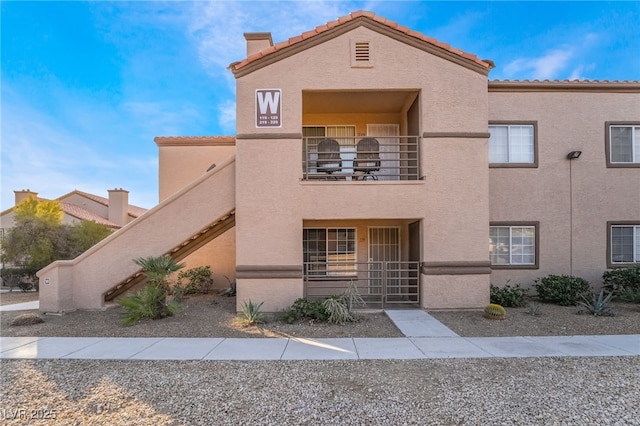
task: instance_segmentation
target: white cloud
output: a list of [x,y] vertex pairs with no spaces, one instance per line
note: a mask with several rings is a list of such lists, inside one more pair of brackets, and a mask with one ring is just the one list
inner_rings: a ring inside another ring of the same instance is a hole
[[566,48],[562,48],[549,51],[542,56],[534,58],[519,58],[506,65],[504,69],[505,74],[510,77],[518,75],[526,75],[526,78],[537,79],[541,80],[558,78],[559,73],[566,68],[567,64],[573,55],[573,50]]
[[235,79],[227,67],[232,63],[246,58],[246,46],[243,34],[247,32],[271,32],[274,43],[285,41],[326,22],[334,20],[353,11],[353,3],[329,1],[311,2],[288,1],[282,2],[224,2],[195,2],[190,13],[185,14],[187,30],[198,52],[200,63],[210,76],[218,82],[222,79],[227,84],[228,95],[219,99],[217,108],[221,114],[218,121],[226,133],[235,133]]
[[[69,123],[64,124],[52,115],[38,111],[8,94],[12,91],[5,83],[3,87],[2,162],[2,192],[0,202],[2,211],[14,205],[13,190],[30,189],[45,198],[54,198],[76,189],[104,196],[109,188],[122,187],[130,191],[130,202],[145,207],[151,207],[157,203],[157,158],[152,141],[141,150],[133,134],[124,129],[114,129],[112,119],[104,117],[103,127],[97,127],[87,132],[65,128]],[[91,105],[85,105],[85,110],[92,110]],[[132,139],[123,141],[127,134]],[[4,102],[10,96],[11,102]],[[93,120],[100,121],[98,116]]]

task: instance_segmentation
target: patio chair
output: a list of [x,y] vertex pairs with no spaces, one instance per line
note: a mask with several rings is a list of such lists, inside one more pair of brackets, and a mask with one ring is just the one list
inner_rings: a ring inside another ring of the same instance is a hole
[[341,165],[340,144],[334,139],[330,139],[326,138],[319,141],[317,147],[317,171],[320,173],[332,174],[341,171]]
[[357,143],[356,150],[356,158],[354,161],[354,171],[364,173],[363,181],[369,176],[373,180],[377,180],[377,176],[373,172],[379,171],[381,162],[380,160],[379,147],[379,142],[374,138],[363,138]]

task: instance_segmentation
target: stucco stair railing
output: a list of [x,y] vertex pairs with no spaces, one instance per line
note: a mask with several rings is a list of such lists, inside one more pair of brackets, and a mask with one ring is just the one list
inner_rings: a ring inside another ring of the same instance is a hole
[[132,259],[168,254],[180,260],[235,225],[235,155],[203,175],[132,222],[128,224],[75,259],[54,262],[37,273],[40,279],[40,312],[61,312],[79,309],[104,309],[105,296],[111,300],[123,292],[141,282],[144,278],[140,273],[140,268]]
[[[184,241],[163,255],[171,256],[174,260],[179,261],[183,259],[217,237],[235,226],[235,211],[232,211],[227,214],[218,220]],[[145,281],[145,277],[140,270],[116,285],[105,293],[104,297],[105,301],[112,301],[116,298],[132,288]]]

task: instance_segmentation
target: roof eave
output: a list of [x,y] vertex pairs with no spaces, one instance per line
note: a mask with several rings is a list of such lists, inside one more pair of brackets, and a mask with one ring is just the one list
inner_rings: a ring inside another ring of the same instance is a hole
[[337,24],[331,23],[319,28],[323,30],[312,35],[304,34],[264,50],[254,55],[255,57],[247,62],[248,58],[242,61],[232,63],[229,67],[236,79],[254,72],[260,69],[346,33],[358,27],[362,26],[387,36],[393,39],[434,55],[450,61],[487,76],[493,67],[492,61],[478,59],[474,56],[453,48],[446,44],[427,37],[419,38],[417,33],[396,25],[391,25],[378,19],[373,19],[368,16],[359,16],[349,21]]

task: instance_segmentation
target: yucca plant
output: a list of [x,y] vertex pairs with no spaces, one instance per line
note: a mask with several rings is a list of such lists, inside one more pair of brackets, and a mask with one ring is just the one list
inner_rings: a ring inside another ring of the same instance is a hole
[[614,294],[613,291],[605,295],[604,289],[601,289],[599,294],[592,293],[591,299],[584,296],[582,296],[583,301],[578,301],[577,304],[579,311],[589,313],[595,316],[615,316],[615,312],[609,304]]
[[336,297],[331,297],[326,299],[322,303],[323,307],[328,315],[328,322],[336,324],[342,324],[356,320],[345,303],[344,299]]
[[260,309],[264,302],[256,304],[250,300],[248,300],[242,303],[241,321],[244,326],[249,326],[257,324],[264,323],[263,315]]

